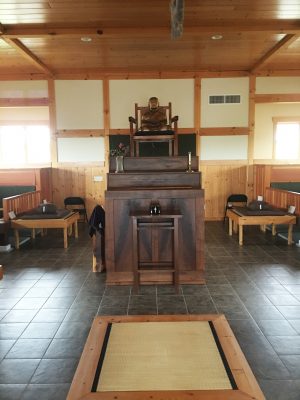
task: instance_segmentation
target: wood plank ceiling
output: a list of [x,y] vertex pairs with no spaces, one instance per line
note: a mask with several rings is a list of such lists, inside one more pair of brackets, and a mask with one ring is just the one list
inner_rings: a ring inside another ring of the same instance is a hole
[[[184,10],[183,36],[175,40],[170,37],[170,0],[0,0],[0,78],[13,74],[32,76],[42,74],[57,77],[68,74],[119,73],[151,73],[216,72],[270,74],[300,74],[300,0],[186,0]],[[213,35],[222,35],[222,39],[218,40],[211,39]],[[89,37],[92,41],[81,41]]]

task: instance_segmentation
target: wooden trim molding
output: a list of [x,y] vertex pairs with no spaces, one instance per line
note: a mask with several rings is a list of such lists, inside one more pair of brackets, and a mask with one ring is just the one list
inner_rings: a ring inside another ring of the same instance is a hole
[[217,136],[236,135],[249,135],[249,131],[250,131],[249,127],[210,127],[208,128],[200,128],[199,131],[199,135],[202,136]]
[[104,129],[81,129],[77,130],[73,129],[68,130],[67,129],[63,130],[57,130],[55,134],[56,138],[76,137],[97,137],[104,136]]
[[49,99],[47,98],[0,98],[0,107],[25,107],[44,106],[48,106],[49,104]]
[[256,94],[254,98],[255,102],[255,103],[259,104],[260,103],[273,103],[282,102],[280,103],[287,102],[300,102],[300,93],[295,93],[293,94]]

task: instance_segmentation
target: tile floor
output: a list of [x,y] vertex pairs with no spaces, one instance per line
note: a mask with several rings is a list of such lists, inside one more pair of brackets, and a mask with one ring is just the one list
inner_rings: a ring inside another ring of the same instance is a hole
[[290,247],[281,239],[272,237],[270,233],[262,234],[257,227],[245,227],[245,243],[243,247],[238,246],[237,238],[228,236],[227,227],[220,222],[208,222],[206,226],[206,286],[181,286],[181,295],[175,295],[172,286],[144,286],[138,295],[132,295],[130,287],[105,287],[105,274],[95,274],[91,272],[91,242],[86,229],[81,224],[79,240],[71,239],[69,249],[63,250],[61,235],[49,232],[48,238],[37,238],[34,244],[26,244],[18,251],[0,254],[0,264],[5,265],[5,276],[0,285],[0,400],[61,400],[65,399],[94,315],[124,314],[224,313],[228,320],[245,355],[265,395],[268,400],[300,400],[300,248]]

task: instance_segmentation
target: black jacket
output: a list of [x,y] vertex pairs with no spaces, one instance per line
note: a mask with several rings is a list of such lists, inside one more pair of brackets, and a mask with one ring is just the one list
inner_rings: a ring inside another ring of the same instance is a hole
[[90,217],[89,222],[89,234],[91,237],[96,234],[96,231],[98,231],[102,234],[104,234],[105,226],[105,212],[102,206],[98,205],[96,205]]

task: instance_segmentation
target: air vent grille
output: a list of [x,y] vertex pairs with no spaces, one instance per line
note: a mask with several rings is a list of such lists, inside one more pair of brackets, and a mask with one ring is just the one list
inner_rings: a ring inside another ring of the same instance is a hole
[[210,95],[209,98],[209,104],[240,104],[241,102],[241,96],[239,95]]
[[220,95],[212,95],[214,96],[209,96],[209,104],[223,104],[224,102],[224,96]]
[[226,95],[225,98],[225,103],[240,103],[241,101],[241,96],[239,95]]

